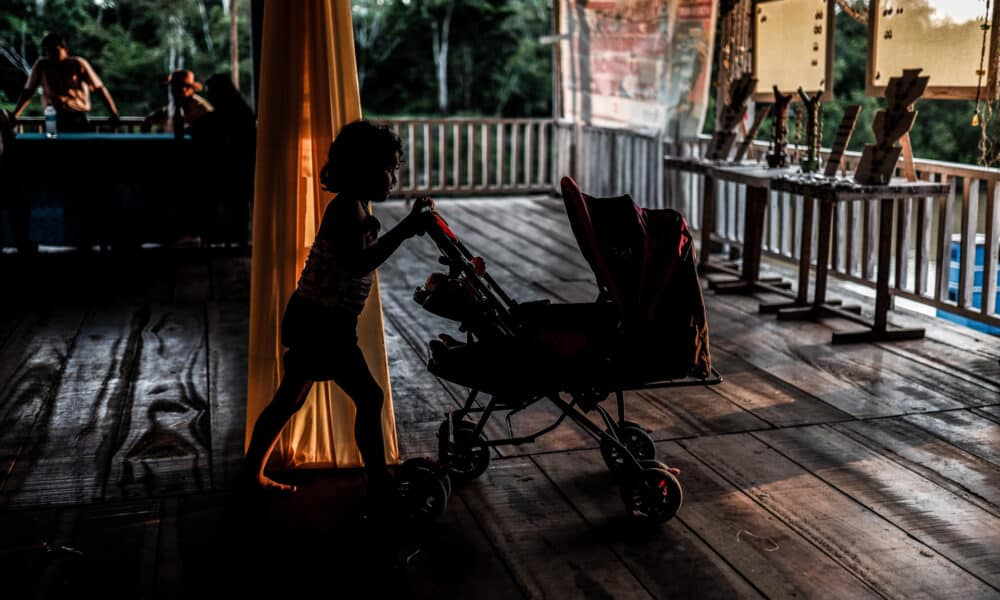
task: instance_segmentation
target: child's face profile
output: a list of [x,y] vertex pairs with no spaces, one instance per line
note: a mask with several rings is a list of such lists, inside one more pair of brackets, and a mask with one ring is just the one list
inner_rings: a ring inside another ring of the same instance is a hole
[[386,169],[384,172],[386,179],[386,185],[384,197],[387,198],[390,193],[395,189],[398,183],[398,175],[401,165],[402,156],[398,151],[395,155],[394,164],[391,169]]

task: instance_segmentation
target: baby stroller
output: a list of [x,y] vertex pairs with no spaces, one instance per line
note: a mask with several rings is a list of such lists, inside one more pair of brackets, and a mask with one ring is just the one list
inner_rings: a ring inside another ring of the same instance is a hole
[[[600,199],[583,194],[571,177],[562,179],[562,194],[571,226],[583,255],[595,273],[599,294],[594,302],[558,304],[545,300],[519,303],[509,297],[486,271],[485,261],[469,252],[439,213],[431,213],[426,231],[440,250],[447,273],[434,273],[414,292],[414,299],[430,312],[457,322],[467,338],[462,342],[444,334],[430,342],[429,370],[435,375],[470,389],[463,407],[448,414],[439,428],[439,464],[455,483],[467,482],[486,471],[493,446],[530,443],[555,428],[568,416],[599,442],[603,459],[618,481],[627,510],[633,515],[659,524],[671,518],[680,507],[683,493],[675,470],[656,460],[656,447],[646,428],[625,418],[624,390],[719,384],[723,377],[711,366],[705,310],[694,262],[692,237],[682,216],[677,211],[640,209],[628,195]],[[510,417],[545,398],[562,411],[552,424],[526,435],[514,435]],[[484,432],[489,418],[505,412],[508,437],[488,440]],[[614,393],[618,412],[613,416],[599,403]],[[600,417],[600,425],[586,415],[592,411]],[[481,394],[490,398],[480,403]]]

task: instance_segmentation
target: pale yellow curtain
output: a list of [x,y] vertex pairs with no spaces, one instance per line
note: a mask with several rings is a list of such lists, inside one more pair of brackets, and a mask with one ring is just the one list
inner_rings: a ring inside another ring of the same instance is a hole
[[[318,176],[334,134],[341,126],[361,117],[350,4],[349,0],[266,0],[263,21],[251,276],[249,377],[248,386],[246,444],[260,412],[270,401],[282,374],[279,327],[285,304],[293,291],[330,194],[321,190]],[[316,383],[305,405],[284,429],[271,459],[271,466],[360,467],[361,459],[353,434],[354,408],[351,399],[332,383]],[[378,282],[376,277],[369,300],[359,322],[359,341],[374,376],[386,394],[383,416],[386,458],[391,463],[399,462]]]

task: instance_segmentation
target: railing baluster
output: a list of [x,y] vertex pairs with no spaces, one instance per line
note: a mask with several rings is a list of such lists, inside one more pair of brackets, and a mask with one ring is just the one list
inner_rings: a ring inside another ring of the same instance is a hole
[[[929,259],[931,252],[931,221],[933,202],[932,198],[917,198],[915,254],[915,278],[914,293],[921,295],[927,295]],[[920,180],[930,180],[928,172],[920,172]]]
[[451,154],[453,163],[452,166],[452,189],[459,189],[461,186],[460,180],[461,154],[461,143],[460,128],[458,123],[454,123],[452,127],[452,140],[453,146]]
[[879,201],[866,201],[862,202],[864,211],[863,220],[862,243],[862,278],[869,280],[873,280],[875,275],[877,255],[876,248],[876,239],[878,232],[878,217]]
[[409,185],[409,190],[412,191],[416,189],[416,176],[415,163],[416,159],[415,152],[415,124],[410,122],[407,128],[408,132],[407,141],[407,170]]
[[976,222],[978,211],[979,181],[969,177],[964,177],[962,200],[961,247],[958,288],[958,306],[965,309],[970,306],[973,294],[974,270],[976,247]]
[[857,271],[855,268],[856,263],[857,225],[858,227],[857,208],[857,202],[845,202],[846,210],[846,229],[844,273],[848,275],[854,275]]
[[475,188],[474,171],[475,136],[475,126],[471,121],[466,124],[466,134],[467,170],[466,185],[464,189],[471,191]]
[[511,123],[511,139],[510,143],[511,147],[510,166],[511,177],[510,178],[511,187],[516,190],[519,186],[519,167],[518,163],[519,149],[519,131],[520,127],[519,122],[515,121]]
[[524,158],[523,162],[524,176],[524,183],[525,187],[530,187],[531,183],[532,151],[533,138],[532,133],[533,127],[531,123],[526,123],[524,129]]
[[950,251],[952,232],[952,210],[956,193],[956,179],[946,174],[942,178],[942,183],[950,183],[950,189],[949,194],[941,200],[938,224],[936,274],[936,281],[934,295],[934,300],[940,302],[948,297],[948,293],[950,266]]
[[537,160],[536,181],[539,185],[544,184],[547,180],[547,160],[548,155],[547,140],[550,130],[549,125],[543,122],[538,124],[538,140],[539,148]]
[[504,145],[504,126],[502,122],[497,124],[496,131],[496,186],[499,190],[503,185],[503,167]]
[[421,187],[424,189],[430,188],[431,184],[431,148],[430,125],[429,123],[425,122],[422,127],[423,141],[423,179]]
[[896,257],[895,272],[895,289],[907,289],[909,269],[908,267],[912,210],[912,198],[897,199]]
[[446,147],[446,129],[444,121],[438,123],[437,127],[438,137],[438,181],[439,189],[445,189],[447,180]]
[[985,239],[982,294],[983,301],[981,310],[984,315],[994,315],[997,311],[996,292],[997,288],[998,256],[1000,252],[1000,202],[1000,186],[995,178],[989,181],[987,187],[985,226]]
[[488,137],[488,125],[484,123],[480,126],[480,130],[481,174],[481,189],[485,190],[489,188],[489,151],[490,147]]

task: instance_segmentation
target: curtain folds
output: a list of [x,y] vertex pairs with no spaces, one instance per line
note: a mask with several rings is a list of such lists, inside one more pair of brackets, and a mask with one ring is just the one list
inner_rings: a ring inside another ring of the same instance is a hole
[[[284,307],[295,286],[330,194],[321,190],[318,177],[334,134],[345,124],[361,117],[350,2],[346,0],[266,0],[263,21],[252,247],[246,445],[259,412],[269,403],[282,374],[279,328]],[[284,428],[271,459],[271,466],[355,467],[363,464],[353,435],[354,409],[352,401],[334,383],[315,383],[306,404]],[[359,321],[359,342],[375,378],[385,393],[383,420],[386,457],[391,464],[399,461],[377,273],[370,297]]]

